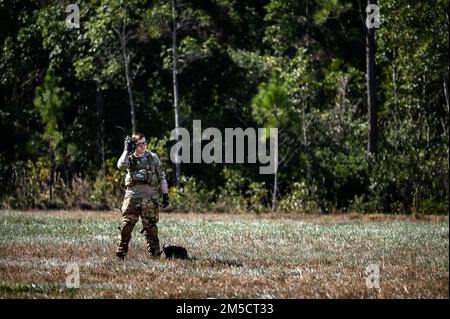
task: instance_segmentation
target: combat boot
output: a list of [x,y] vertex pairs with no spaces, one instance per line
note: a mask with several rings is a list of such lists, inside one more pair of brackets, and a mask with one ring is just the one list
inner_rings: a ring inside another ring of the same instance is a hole
[[161,255],[161,251],[159,247],[159,246],[157,247],[152,247],[150,248],[150,252],[152,256],[152,257],[159,258]]
[[160,245],[158,235],[157,228],[155,224],[154,224],[143,229],[142,232],[145,232],[145,235],[147,243],[147,249],[150,254],[154,257],[159,258],[161,255]]
[[118,246],[116,251],[116,255],[119,259],[123,260],[126,255],[127,255],[128,251],[128,247],[129,241],[120,240],[118,243]]
[[160,248],[159,241],[158,239],[152,241],[147,238],[148,240],[147,244],[148,250],[152,256],[153,257],[158,258],[161,256],[161,252]]

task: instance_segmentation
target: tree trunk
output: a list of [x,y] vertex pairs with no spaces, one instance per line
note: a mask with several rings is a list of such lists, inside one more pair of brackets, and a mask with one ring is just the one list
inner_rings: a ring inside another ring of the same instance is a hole
[[449,99],[448,86],[446,82],[445,77],[443,80],[443,84],[444,94],[446,102],[447,108],[447,112],[450,112]]
[[278,175],[277,170],[274,174],[273,190],[272,195],[273,193],[272,200],[272,211],[275,211],[277,207],[277,197],[278,179]]
[[[367,153],[368,159],[377,154],[377,143],[378,137],[377,116],[376,93],[375,55],[376,48],[375,43],[375,27],[369,28],[366,27],[366,68],[367,74],[366,78],[367,82],[367,91],[368,113],[368,122],[369,126],[368,143]],[[377,5],[377,0],[368,0],[368,5],[372,4]]]
[[[179,103],[178,88],[178,84],[177,73],[178,75],[177,66],[177,30],[176,9],[176,5],[175,0],[171,0],[172,6],[172,20],[173,24],[172,37],[172,44],[173,66],[173,84],[174,102],[175,124],[175,129],[179,128],[180,123],[179,118]],[[175,170],[174,183],[178,188],[178,184],[181,173],[180,163],[175,163]]]
[[116,33],[119,39],[120,44],[124,63],[125,76],[126,80],[127,89],[129,97],[130,110],[132,129],[133,132],[137,132],[136,131],[135,107],[133,98],[130,71],[130,54],[127,46],[128,42],[132,36],[126,31],[127,23],[127,18],[123,18],[121,28],[114,27],[113,29]]
[[272,206],[272,210],[274,211],[276,210],[278,205],[277,200],[278,180],[278,139],[275,140],[272,136],[272,134],[271,133],[269,143],[272,145],[270,146],[274,153],[274,158],[276,159],[274,164],[275,166],[273,189]]
[[100,130],[98,138],[99,138],[100,149],[101,163],[101,168],[102,176],[105,176],[105,149],[104,140],[105,134],[103,110],[104,102],[103,98],[102,93],[99,87],[99,85],[97,82],[96,102],[97,112],[99,123],[99,130]]
[[136,132],[135,108],[133,98],[131,81],[129,71],[129,65],[130,59],[128,51],[125,43],[122,43],[122,51],[124,60],[125,72],[127,88],[129,97],[130,111],[131,116],[132,132]]
[[49,202],[52,203],[53,201],[53,192],[54,174],[54,151],[55,150],[51,149],[50,154],[50,160],[49,185]]

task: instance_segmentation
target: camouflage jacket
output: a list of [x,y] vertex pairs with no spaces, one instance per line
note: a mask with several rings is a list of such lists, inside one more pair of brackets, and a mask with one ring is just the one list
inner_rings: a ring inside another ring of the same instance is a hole
[[120,159],[119,158],[118,167],[122,169],[125,168],[127,172],[125,179],[125,185],[127,188],[126,196],[133,196],[142,193],[150,195],[155,192],[157,187],[162,184],[167,183],[165,173],[161,162],[159,158],[155,153],[145,150],[145,152],[140,158],[133,154]]

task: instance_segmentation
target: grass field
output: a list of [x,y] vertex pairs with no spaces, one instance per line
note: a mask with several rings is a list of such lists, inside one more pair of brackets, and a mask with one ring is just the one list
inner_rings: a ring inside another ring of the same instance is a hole
[[[140,221],[134,231],[129,254],[124,262],[117,260],[114,254],[120,220],[120,212],[46,211],[28,212],[0,211],[0,298],[267,298],[449,298],[449,228],[448,217],[429,217],[425,219],[414,219],[402,216],[363,215],[353,214],[324,216],[284,215],[161,214],[159,226],[161,243],[169,242],[186,246],[192,259],[187,261],[150,258],[146,250]],[[379,289],[366,287],[366,267],[371,264],[379,265],[381,279]],[[69,263],[75,263],[79,266],[80,284],[79,289],[66,287],[66,268]]]

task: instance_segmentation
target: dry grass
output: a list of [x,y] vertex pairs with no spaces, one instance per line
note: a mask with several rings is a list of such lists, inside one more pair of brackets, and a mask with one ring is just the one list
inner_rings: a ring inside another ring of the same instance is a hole
[[[0,298],[263,298],[449,298],[449,230],[448,217],[417,217],[349,214],[321,216],[316,215],[264,214],[260,215],[216,214],[162,214],[159,226],[161,241],[181,244],[187,248],[193,259],[189,261],[154,260],[147,255],[140,224],[135,228],[128,258],[123,262],[116,260],[114,254],[120,216],[119,212],[49,211],[30,211],[24,212],[0,211]],[[66,266],[73,261],[80,267],[80,289],[66,289]],[[370,264],[378,264],[381,271],[380,289],[367,289],[365,268]]]

